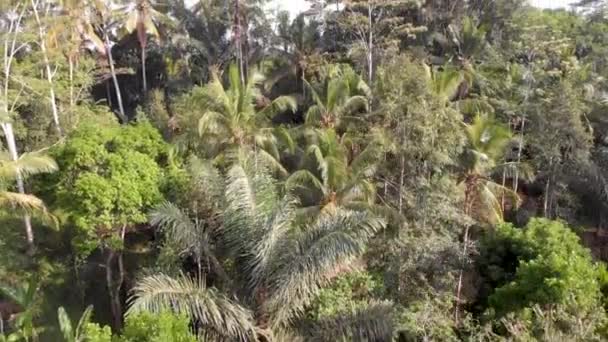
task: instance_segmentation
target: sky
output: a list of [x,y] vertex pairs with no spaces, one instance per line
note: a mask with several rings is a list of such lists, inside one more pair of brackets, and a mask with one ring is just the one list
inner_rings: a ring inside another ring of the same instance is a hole
[[[309,4],[304,0],[274,0],[274,4],[270,8],[274,8],[278,7],[285,10],[289,10],[291,17],[295,17],[299,13],[307,9]],[[532,4],[538,7],[551,8],[556,8],[565,7],[570,4],[576,2],[576,0],[531,0]]]

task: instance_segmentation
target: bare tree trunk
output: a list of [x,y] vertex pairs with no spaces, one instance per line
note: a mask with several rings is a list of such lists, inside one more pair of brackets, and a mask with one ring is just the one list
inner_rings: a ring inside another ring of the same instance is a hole
[[144,93],[148,92],[147,91],[147,83],[146,64],[146,49],[145,45],[142,45],[141,48],[142,71],[142,75],[143,89]]
[[108,35],[104,27],[104,39],[106,50],[108,60],[112,78],[114,85],[117,100],[119,108],[119,115],[122,122],[125,123],[127,122],[127,117],[126,117],[123,105],[120,87],[117,78],[114,66],[114,62],[113,60],[110,42]]
[[[9,21],[9,26],[3,43],[4,47],[3,61],[4,81],[2,92],[2,97],[0,103],[3,103],[3,116],[6,121],[0,123],[2,129],[5,137],[10,158],[14,161],[19,158],[10,113],[14,110],[8,105],[11,103],[16,104],[21,92],[17,96],[12,102],[9,98],[9,86],[11,75],[11,67],[15,54],[26,44],[17,45],[17,33],[20,29],[21,21],[25,12],[26,6],[18,3],[14,8],[15,12],[19,11],[19,6],[23,6],[19,12],[18,17]],[[34,249],[34,235],[31,223],[31,217],[26,214],[23,216],[29,253],[33,253]],[[18,173],[16,178],[18,193],[25,194],[24,180]],[[12,34],[12,37],[8,37]]]
[[242,84],[245,84],[244,66],[243,61],[243,54],[241,38],[241,31],[240,8],[240,0],[235,0],[235,42],[237,49],[237,62],[238,62],[241,81]]
[[[463,239],[462,261],[461,264],[456,291],[455,305],[454,314],[454,319],[456,324],[460,324],[460,312],[461,308],[463,280],[465,268],[466,259],[468,254],[469,234],[470,227],[467,223],[464,230]],[[469,216],[471,209],[472,205],[471,200],[471,191],[469,183],[464,183],[466,184],[464,205],[465,207],[465,215]],[[466,179],[465,182],[468,182]]]
[[549,164],[549,166],[550,174],[548,175],[547,180],[545,187],[543,205],[543,213],[544,217],[549,218],[549,201],[551,188],[551,184],[553,169],[553,162],[552,157]]
[[405,166],[405,157],[401,155],[400,166],[400,170],[399,191],[399,213],[402,214],[403,208],[403,190],[404,186]]
[[[109,247],[108,252],[108,256],[106,260],[106,279],[111,308],[113,319],[113,324],[115,329],[120,329],[122,326],[122,318],[123,314],[121,297],[120,295],[123,283],[124,283],[125,275],[123,252],[121,249],[118,253]],[[118,279],[114,282],[113,267],[113,260],[116,256],[117,260],[118,272]],[[126,231],[126,225],[123,225],[120,232],[120,237],[124,248],[124,239]]]
[[46,77],[49,84],[50,103],[52,110],[53,120],[58,134],[61,138],[63,134],[60,124],[59,119],[58,107],[56,99],[53,78],[53,74],[51,71],[50,63],[46,47],[44,30],[37,9],[38,1],[31,0],[32,9],[38,26],[39,40],[39,44],[43,57],[45,65]]
[[70,98],[70,107],[72,107],[75,105],[74,90],[74,80],[73,82],[74,74],[74,64],[73,57],[71,54],[68,58],[69,66],[69,78]]
[[455,322],[458,324],[460,321],[460,309],[462,288],[463,282],[463,278],[465,265],[465,261],[467,257],[469,240],[469,232],[470,226],[466,225],[463,238],[463,250],[462,257],[463,259],[460,271],[459,272],[459,276],[457,285],[456,296],[456,301],[454,315]]
[[113,277],[113,260],[115,256],[115,252],[111,249],[108,250],[108,255],[106,259],[105,269],[106,273],[106,284],[110,301],[110,304],[114,329],[120,329],[122,322],[122,314],[120,304],[119,302],[120,300],[116,295],[115,287]]
[[368,64],[368,85],[371,87],[373,79],[373,51],[374,47],[373,40],[373,34],[372,11],[372,6],[371,2],[368,2],[368,26],[369,30],[368,47],[368,52],[367,56]]
[[506,168],[503,167],[502,182],[502,186],[501,203],[501,207],[504,217],[505,205],[505,196],[506,178]]
[[522,124],[520,137],[518,146],[517,161],[515,171],[514,184],[513,182],[514,192],[517,193],[518,192],[519,174],[519,166],[520,166],[523,147],[524,141],[525,127],[526,119],[524,116]]
[[[4,133],[7,144],[7,146],[11,160],[15,161],[19,158],[14,135],[12,124],[10,122],[2,123],[2,129]],[[31,222],[31,217],[26,213],[23,218],[26,232],[26,237],[29,251],[32,252],[34,248],[34,235]],[[21,194],[25,194],[24,180],[19,173],[16,180],[18,192]]]

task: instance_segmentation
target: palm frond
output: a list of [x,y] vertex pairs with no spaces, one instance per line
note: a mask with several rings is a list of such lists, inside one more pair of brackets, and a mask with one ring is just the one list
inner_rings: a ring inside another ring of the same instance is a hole
[[51,157],[35,153],[24,153],[16,161],[9,160],[8,156],[5,155],[0,158],[0,179],[9,180],[13,180],[19,177],[25,178],[31,175],[54,172],[58,169],[56,162]]
[[331,317],[324,318],[314,324],[308,329],[312,332],[311,341],[389,341],[393,339],[394,326],[393,315],[393,306],[391,302],[385,301],[372,301],[363,308],[356,309]]
[[26,194],[4,191],[0,191],[0,209],[6,209],[10,208],[11,210],[20,212],[22,214],[33,215],[41,219],[42,221],[51,225],[57,226],[58,222],[56,217],[50,213],[42,200],[35,196],[30,194]]
[[312,185],[316,189],[320,191],[325,194],[324,186],[320,180],[313,174],[310,171],[302,169],[294,172],[288,178],[285,182],[285,187],[288,192],[297,188],[307,188]]
[[163,274],[159,274],[142,278],[133,289],[129,301],[127,316],[141,311],[146,311],[155,313],[169,310],[189,316],[196,322],[201,324],[204,329],[210,329],[226,338],[237,341],[249,341],[255,339],[253,321],[251,312],[223,295],[214,288],[207,288],[203,283],[195,281],[183,275],[173,278]]
[[318,293],[321,287],[338,274],[349,269],[350,263],[358,257],[365,251],[368,239],[384,226],[384,221],[363,213],[348,212],[339,210],[335,215],[321,215],[313,226],[302,232],[290,236],[290,240],[281,245],[277,255],[281,257],[276,262],[275,271],[270,288],[269,299],[266,304],[274,325],[283,326],[304,312],[305,308]]
[[218,169],[209,161],[200,159],[194,156],[189,158],[187,165],[188,172],[192,178],[192,183],[199,191],[203,192],[208,199],[218,206],[223,202],[224,196],[224,180]]
[[321,121],[322,118],[325,113],[324,111],[324,107],[318,105],[314,105],[310,107],[309,108],[305,115],[305,120],[306,124],[312,125],[317,123]]
[[340,106],[340,108],[337,114],[339,117],[346,116],[363,111],[367,111],[369,103],[367,98],[363,96],[352,96],[345,100],[344,104]]
[[204,237],[203,227],[197,224],[185,213],[181,209],[169,202],[164,202],[151,212],[150,217],[150,224],[159,228],[164,232],[166,237],[171,240],[172,244],[179,248],[181,254],[185,254],[194,250],[199,256],[202,252],[198,247],[200,242]]
[[208,111],[203,114],[199,120],[198,127],[199,136],[203,137],[205,134],[210,133],[218,135],[224,135],[228,136],[231,134],[230,129],[230,122],[225,116],[218,112],[212,111]]
[[297,102],[295,98],[291,96],[280,96],[272,101],[270,105],[267,106],[259,112],[259,114],[270,118],[277,114],[282,113],[288,111],[295,113],[297,109]]

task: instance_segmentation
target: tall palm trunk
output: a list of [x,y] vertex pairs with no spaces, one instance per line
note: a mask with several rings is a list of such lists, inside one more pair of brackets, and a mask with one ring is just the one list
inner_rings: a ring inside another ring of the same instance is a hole
[[53,75],[51,71],[50,62],[48,57],[48,53],[46,47],[44,30],[37,9],[38,1],[31,0],[32,9],[38,26],[39,41],[39,45],[43,56],[43,60],[45,65],[45,71],[48,84],[49,82],[50,104],[52,109],[53,121],[58,134],[60,137],[64,136],[60,125],[58,109],[53,80]]
[[125,123],[127,122],[127,118],[125,114],[123,104],[120,87],[118,81],[114,67],[114,63],[109,37],[104,27],[104,32],[103,32],[106,51],[107,56],[111,74],[115,90],[117,102],[119,107],[119,116],[122,122]]

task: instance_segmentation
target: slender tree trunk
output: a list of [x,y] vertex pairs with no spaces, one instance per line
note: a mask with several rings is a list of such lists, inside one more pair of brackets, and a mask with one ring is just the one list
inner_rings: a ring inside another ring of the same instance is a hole
[[241,81],[242,84],[245,84],[244,66],[243,59],[243,54],[241,38],[241,31],[240,8],[240,0],[235,0],[235,42],[237,49],[237,62],[238,62]]
[[112,105],[112,100],[111,96],[110,81],[108,80],[105,81],[106,91],[106,96],[108,104],[108,105],[111,109]]
[[[7,144],[8,151],[10,156],[11,160],[16,161],[19,157],[16,145],[14,133],[12,123],[6,122],[2,124],[2,129],[4,133]],[[31,222],[31,217],[26,213],[23,218],[26,232],[26,236],[29,252],[32,252],[34,248],[34,235]],[[25,194],[25,190],[24,181],[20,174],[18,174],[16,179],[18,192],[21,194]]]
[[[462,260],[457,283],[455,303],[454,316],[455,323],[458,324],[460,323],[460,312],[461,308],[463,280],[467,255],[468,251],[469,237],[470,225],[467,224],[464,230],[463,239]],[[471,194],[472,190],[467,178],[465,185],[466,186],[465,193],[464,208],[465,206],[465,215],[470,215],[472,204]]]
[[68,58],[69,68],[69,81],[70,101],[70,107],[72,107],[75,105],[74,90],[74,64],[73,57],[71,54]]
[[59,120],[59,115],[55,92],[53,79],[53,75],[51,71],[50,63],[46,47],[44,30],[37,9],[38,1],[31,0],[31,4],[38,28],[39,40],[39,45],[43,56],[43,60],[45,64],[46,77],[49,84],[50,103],[52,110],[53,120],[58,134],[61,138],[63,135]]
[[113,261],[115,257],[115,253],[112,249],[108,249],[108,254],[106,260],[105,268],[106,274],[106,284],[110,301],[110,304],[112,316],[112,320],[114,329],[120,329],[122,323],[121,318],[122,314],[120,306],[118,302],[119,300],[116,295],[114,282],[113,269]]
[[505,190],[504,192],[506,185],[506,170],[507,169],[503,168],[502,181],[502,185],[501,204],[501,208],[504,216],[505,206]]
[[517,160],[517,162],[515,170],[514,182],[513,186],[514,188],[514,192],[517,193],[518,192],[519,178],[519,166],[520,166],[523,147],[524,141],[525,127],[526,119],[525,117],[521,118],[523,119],[520,136],[518,147]]
[[[19,157],[10,115],[13,108],[9,108],[9,86],[11,74],[11,67],[13,59],[18,50],[24,45],[17,47],[17,33],[20,28],[21,21],[25,12],[26,7],[24,4],[16,19],[10,20],[8,30],[5,37],[4,43],[3,60],[4,82],[1,103],[3,103],[3,117],[7,117],[7,121],[0,123],[2,129],[5,137],[10,158],[15,162]],[[23,218],[25,227],[28,247],[28,252],[33,254],[34,248],[34,236],[30,216],[25,214]],[[16,180],[19,194],[25,194],[24,181],[19,173]],[[18,3],[13,10],[17,11],[22,5]],[[12,37],[8,38],[11,33]],[[13,103],[17,103],[14,99]]]
[[402,214],[403,208],[403,190],[404,186],[405,166],[405,160],[404,156],[401,156],[400,163],[400,168],[399,189],[399,213]]
[[[121,296],[121,291],[125,278],[124,257],[123,253],[124,246],[124,239],[126,231],[126,225],[123,225],[120,232],[120,237],[123,245],[123,249],[118,252],[110,248],[108,250],[108,256],[106,260],[106,279],[110,301],[111,308],[113,319],[113,324],[115,329],[120,329],[122,326],[122,318],[123,314]],[[118,278],[115,282],[113,272],[113,261],[115,257],[117,260],[118,274]]]
[[368,52],[367,56],[368,64],[368,84],[371,88],[373,80],[373,51],[374,47],[373,38],[373,34],[372,11],[372,6],[370,1],[368,4],[368,26],[369,30],[368,45]]
[[147,91],[147,83],[146,64],[146,48],[145,46],[141,46],[141,50],[142,70],[142,74],[143,90],[145,94]]
[[551,158],[549,163],[549,167],[550,173],[547,178],[547,181],[545,187],[543,205],[543,213],[544,217],[549,218],[549,201],[551,189],[551,184],[553,169],[553,159]]
[[104,27],[104,39],[108,61],[115,90],[118,104],[119,108],[119,115],[122,122],[125,123],[127,122],[127,118],[125,114],[121,93],[120,87],[118,81],[115,70],[114,65],[110,42],[108,35]]

